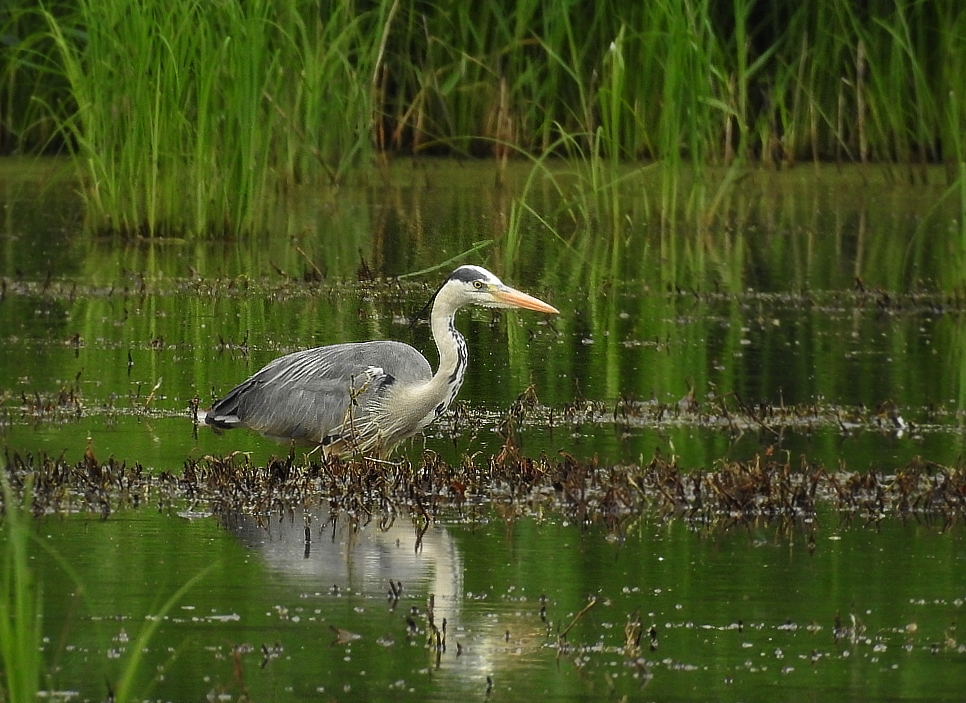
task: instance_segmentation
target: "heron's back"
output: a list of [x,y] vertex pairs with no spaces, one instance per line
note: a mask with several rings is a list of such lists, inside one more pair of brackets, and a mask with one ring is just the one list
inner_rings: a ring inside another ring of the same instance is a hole
[[338,440],[352,405],[351,424],[363,427],[368,420],[370,410],[376,408],[392,387],[423,383],[432,378],[432,370],[426,359],[410,345],[394,341],[374,341],[325,346],[292,353],[274,360],[231,391],[211,409],[206,418],[208,424],[223,428],[248,427],[267,436],[307,443],[329,444]]

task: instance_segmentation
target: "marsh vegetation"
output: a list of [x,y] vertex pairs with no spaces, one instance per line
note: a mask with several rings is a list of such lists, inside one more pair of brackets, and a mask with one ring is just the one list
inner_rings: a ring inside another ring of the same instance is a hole
[[[966,102],[966,10],[952,0],[930,3],[884,0],[858,6],[847,0],[779,5],[750,2],[568,3],[547,2],[406,4],[396,0],[356,3],[298,0],[161,5],[125,0],[66,0],[41,6],[14,0],[0,15],[0,32],[7,47],[1,60],[0,145],[9,150],[71,153],[82,183],[88,227],[94,231],[159,236],[222,236],[265,231],[271,209],[301,185],[333,189],[376,168],[398,153],[492,157],[498,174],[509,159],[560,159],[588,174],[583,190],[597,196],[621,183],[620,163],[659,163],[665,210],[675,201],[691,199],[693,181],[711,189],[711,205],[753,166],[789,168],[803,162],[891,163],[890,178],[900,182],[939,178],[962,213],[966,207]],[[927,164],[942,165],[941,174],[929,175]],[[727,169],[716,176],[706,171],[711,165]]]
[[[943,700],[963,688],[962,610],[966,348],[966,10],[953,0],[848,2],[463,3],[291,1],[153,3],[122,0],[9,1],[0,11],[0,152],[0,255],[0,438],[5,477],[0,565],[0,691],[5,700],[61,699],[396,699],[697,697]],[[459,318],[472,356],[460,403],[388,465],[364,459],[326,463],[252,435],[217,436],[197,426],[194,413],[270,359],[291,350],[340,341],[395,337],[429,350],[427,326],[413,316],[455,262],[480,262],[563,311],[552,323],[478,311]]]

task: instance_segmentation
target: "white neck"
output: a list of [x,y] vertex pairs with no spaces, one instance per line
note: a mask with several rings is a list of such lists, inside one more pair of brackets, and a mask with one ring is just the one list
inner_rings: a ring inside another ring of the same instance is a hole
[[453,305],[444,292],[437,296],[431,315],[431,325],[433,337],[439,353],[439,366],[430,383],[439,402],[444,403],[444,410],[452,402],[462,385],[467,365],[467,350],[464,338],[455,327],[455,316],[458,306]]

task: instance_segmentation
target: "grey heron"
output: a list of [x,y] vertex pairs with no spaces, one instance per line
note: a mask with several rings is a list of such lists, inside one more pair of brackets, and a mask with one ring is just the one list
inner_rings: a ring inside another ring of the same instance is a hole
[[435,294],[430,320],[432,333],[439,355],[439,365],[435,375],[425,357],[410,345],[393,340],[335,344],[299,351],[275,359],[214,404],[203,421],[218,429],[245,427],[277,440],[319,445],[325,455],[361,454],[386,458],[398,444],[422,430],[450,406],[464,381],[468,360],[466,342],[454,325],[457,310],[469,304],[500,308],[522,308],[553,314],[560,312],[553,306],[504,284],[498,277],[480,266],[464,265],[453,271]]

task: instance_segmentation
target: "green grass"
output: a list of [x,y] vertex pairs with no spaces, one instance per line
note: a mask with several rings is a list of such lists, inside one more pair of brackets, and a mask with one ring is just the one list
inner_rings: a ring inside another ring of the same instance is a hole
[[[42,614],[41,589],[30,566],[29,545],[33,539],[30,509],[32,492],[29,481],[23,492],[22,505],[18,503],[4,470],[0,477],[3,501],[3,517],[0,526],[0,570],[0,664],[0,700],[15,703],[34,703],[37,699],[43,671],[42,644]],[[131,648],[132,653],[115,682],[109,682],[114,700],[121,702],[133,699],[134,688],[146,675],[143,658],[151,639],[169,611],[200,581],[217,567],[213,564],[197,574],[166,599],[145,622]],[[84,590],[66,562],[54,553],[54,558],[78,584],[78,592]]]
[[285,191],[303,183],[338,184],[349,167],[368,151],[372,109],[372,87],[378,44],[373,42],[386,28],[387,6],[358,14],[346,3],[334,3],[323,19],[315,5],[294,0],[212,3],[195,0],[168,5],[126,0],[76,0],[74,11],[63,14],[40,8],[45,25],[36,44],[46,40],[69,90],[66,102],[38,95],[59,123],[61,139],[81,167],[90,229],[142,235],[227,234],[257,231]]
[[3,665],[0,680],[0,700],[16,703],[35,703],[39,688],[42,663],[41,652],[42,622],[41,615],[40,590],[29,563],[28,546],[31,536],[29,506],[31,502],[29,486],[25,493],[23,507],[16,502],[4,471],[0,477],[3,499],[3,517],[0,526],[0,559],[2,571],[0,578],[0,661]]
[[131,700],[143,700],[146,695],[133,696],[133,690],[139,679],[145,675],[143,664],[143,657],[154,634],[165,619],[167,614],[189,591],[209,574],[216,569],[218,563],[213,563],[190,579],[166,600],[142,627],[134,643],[131,656],[124,667],[118,680],[113,688],[115,700],[121,703]]
[[955,0],[876,0],[858,5],[850,0],[817,0],[775,5],[753,0],[627,3],[524,0],[347,3],[324,0],[184,1],[172,4],[147,0],[59,0],[38,8],[32,1],[14,0],[0,14],[0,37],[10,48],[0,60],[0,149],[70,149],[81,167],[91,229],[151,236],[255,233],[294,187],[333,187],[380,151],[497,156],[502,169],[511,154],[564,156],[591,164],[659,159],[668,169],[662,214],[683,196],[674,180],[680,170],[733,164],[789,167],[799,162],[823,160],[896,163],[895,178],[924,178],[926,163],[946,163],[950,186],[963,180],[966,65],[966,7]]

